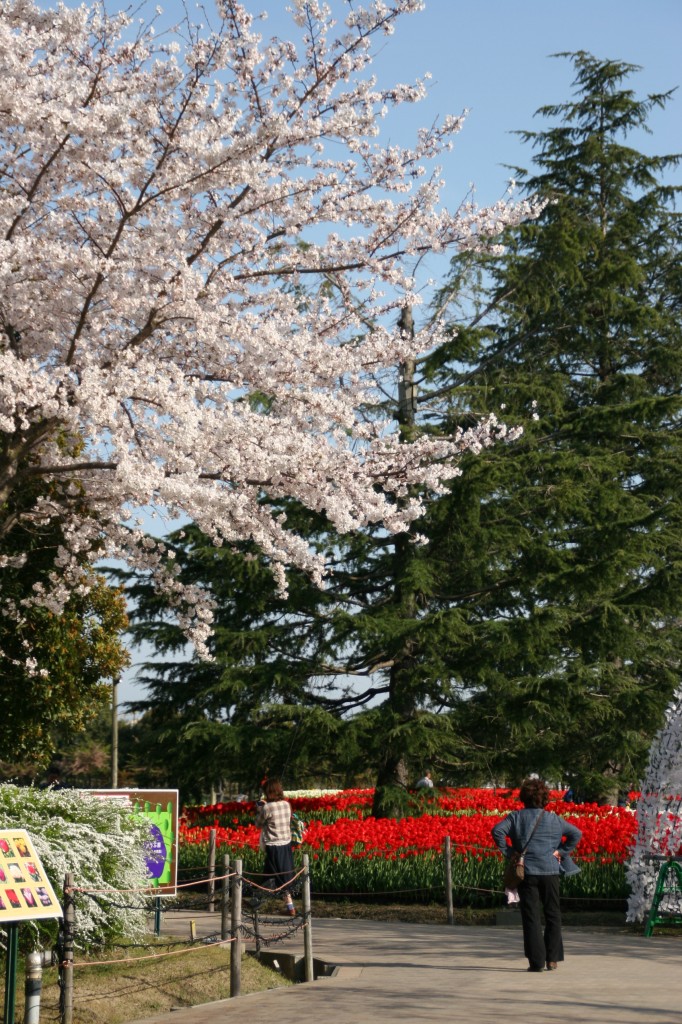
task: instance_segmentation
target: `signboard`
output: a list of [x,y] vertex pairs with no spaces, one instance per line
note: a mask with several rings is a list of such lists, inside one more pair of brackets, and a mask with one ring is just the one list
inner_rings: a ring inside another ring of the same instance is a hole
[[178,846],[178,790],[164,790],[123,789],[119,790],[93,790],[85,791],[90,795],[102,799],[120,800],[135,813],[149,821],[149,836],[145,844],[145,857],[150,887],[163,894],[175,894],[177,889]]
[[0,831],[0,924],[42,918],[62,917],[62,909],[40,861],[35,852],[32,841],[24,829],[13,829]]

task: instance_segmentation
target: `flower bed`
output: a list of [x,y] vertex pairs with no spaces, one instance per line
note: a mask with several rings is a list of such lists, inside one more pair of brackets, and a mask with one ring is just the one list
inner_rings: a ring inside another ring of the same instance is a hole
[[[449,789],[414,795],[414,814],[401,819],[376,819],[371,816],[372,790],[353,790],[291,799],[292,806],[308,823],[303,849],[310,855],[312,886],[315,895],[388,897],[419,901],[442,900],[444,891],[443,849],[446,835],[450,837],[453,862],[453,890],[458,905],[493,905],[501,902],[501,859],[491,839],[491,825],[519,805],[517,790]],[[563,880],[562,893],[566,899],[622,902],[627,896],[624,865],[636,834],[636,817],[630,809],[588,804],[577,805],[564,803],[556,792],[548,807],[577,825],[584,832],[574,858],[581,868],[581,874]],[[256,805],[243,802],[185,808],[180,833],[180,868],[199,870],[205,868],[210,830],[216,828],[217,854],[242,859],[244,872],[258,874],[263,858],[258,848],[259,830],[252,824]]]

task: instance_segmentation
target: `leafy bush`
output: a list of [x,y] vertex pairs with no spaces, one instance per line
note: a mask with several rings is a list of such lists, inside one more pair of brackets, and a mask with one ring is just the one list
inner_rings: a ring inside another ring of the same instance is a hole
[[[76,892],[76,948],[83,950],[102,945],[116,938],[135,938],[145,933],[149,898],[142,893],[117,891],[143,887],[147,877],[144,858],[144,842],[148,837],[149,825],[117,801],[97,799],[77,790],[56,790],[0,784],[0,830],[21,828],[27,831],[57,896],[61,895],[66,873],[74,874],[75,888],[91,892]],[[20,933],[23,947],[48,946],[56,941],[58,923],[55,919],[26,922]]]

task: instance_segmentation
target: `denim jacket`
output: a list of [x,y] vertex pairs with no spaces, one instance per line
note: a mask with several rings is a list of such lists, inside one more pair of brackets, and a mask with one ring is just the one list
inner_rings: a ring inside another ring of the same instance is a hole
[[[549,812],[535,808],[525,808],[512,812],[502,821],[493,827],[492,832],[493,839],[499,850],[507,856],[512,848],[520,853],[528,841],[538,816],[542,816],[533,834],[525,854],[525,870],[528,875],[551,875],[560,873],[560,861],[554,856],[555,850],[566,854],[574,849],[583,834],[576,826],[566,821],[553,812]],[[507,835],[511,840],[511,848],[506,843]]]

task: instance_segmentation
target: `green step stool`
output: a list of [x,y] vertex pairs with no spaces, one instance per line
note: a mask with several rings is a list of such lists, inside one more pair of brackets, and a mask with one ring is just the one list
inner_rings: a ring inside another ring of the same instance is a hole
[[652,936],[655,925],[682,925],[682,913],[659,913],[660,904],[666,897],[675,896],[682,901],[682,857],[666,857],[653,855],[651,860],[662,861],[658,874],[653,901],[647,920],[644,933],[645,937]]

